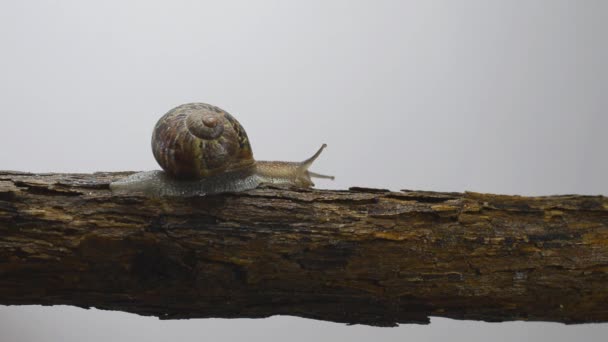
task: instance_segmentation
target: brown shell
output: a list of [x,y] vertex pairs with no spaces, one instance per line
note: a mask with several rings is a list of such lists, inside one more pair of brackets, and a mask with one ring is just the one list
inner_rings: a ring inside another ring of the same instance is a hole
[[182,179],[198,179],[228,171],[249,167],[255,163],[252,152],[246,132],[236,119],[225,111],[217,107],[203,103],[190,103],[176,107],[161,117],[154,129],[152,140],[153,153],[160,166],[171,176]]

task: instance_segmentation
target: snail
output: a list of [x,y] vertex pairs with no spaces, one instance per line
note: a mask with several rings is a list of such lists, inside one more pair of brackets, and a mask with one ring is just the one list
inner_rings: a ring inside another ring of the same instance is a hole
[[313,156],[301,162],[265,161],[254,160],[249,140],[244,129],[236,119],[227,112],[215,106],[203,103],[187,103],[172,109],[160,118],[154,129],[152,137],[152,148],[154,157],[163,170],[146,171],[133,174],[110,184],[111,190],[116,193],[141,193],[151,196],[192,196],[243,191],[253,189],[262,184],[282,184],[305,188],[315,186],[310,178],[319,178],[334,179],[334,177],[316,173],[308,170],[327,145],[323,144]]

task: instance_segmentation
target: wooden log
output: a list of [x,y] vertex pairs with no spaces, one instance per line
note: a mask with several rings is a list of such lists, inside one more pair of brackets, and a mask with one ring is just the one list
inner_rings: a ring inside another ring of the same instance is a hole
[[429,323],[429,316],[491,321],[526,320],[572,323],[608,321],[608,198],[578,195],[527,197],[471,193],[448,193],[352,188],[347,191],[265,188],[239,193],[187,198],[150,198],[134,195],[112,195],[108,183],[129,173],[61,174],[36,174],[0,171],[0,304],[11,305],[35,304],[49,305],[64,304],[158,316],[163,319],[214,317],[264,317],[281,314],[340,322],[387,326],[399,323]]

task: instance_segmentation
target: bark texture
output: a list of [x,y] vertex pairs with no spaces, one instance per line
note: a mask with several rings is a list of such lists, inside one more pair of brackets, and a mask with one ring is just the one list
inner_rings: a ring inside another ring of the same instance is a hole
[[600,196],[567,196],[526,197],[470,193],[444,193],[354,188],[344,191],[262,188],[242,193],[190,198],[148,198],[140,196],[114,196],[108,189],[109,182],[128,173],[64,174],[32,174],[0,171],[0,304],[62,304],[123,311],[169,319],[207,317],[264,317],[281,314],[340,322],[390,326],[399,323],[427,323],[430,316],[492,321],[537,320],[571,323],[608,321],[608,198]]

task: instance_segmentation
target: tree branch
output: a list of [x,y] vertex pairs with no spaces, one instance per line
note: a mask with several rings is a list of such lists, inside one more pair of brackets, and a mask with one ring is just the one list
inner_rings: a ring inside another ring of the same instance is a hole
[[537,320],[571,323],[608,321],[608,199],[601,196],[576,196],[525,197],[470,193],[443,193],[412,191],[392,192],[376,189],[352,188],[348,191],[261,188],[243,193],[191,198],[147,198],[139,196],[112,196],[107,184],[127,173],[65,174],[31,174],[0,171],[0,304],[62,304],[124,311],[166,319],[208,317],[264,317],[281,314],[341,322],[383,325],[412,322],[428,324],[428,316],[494,321]]

